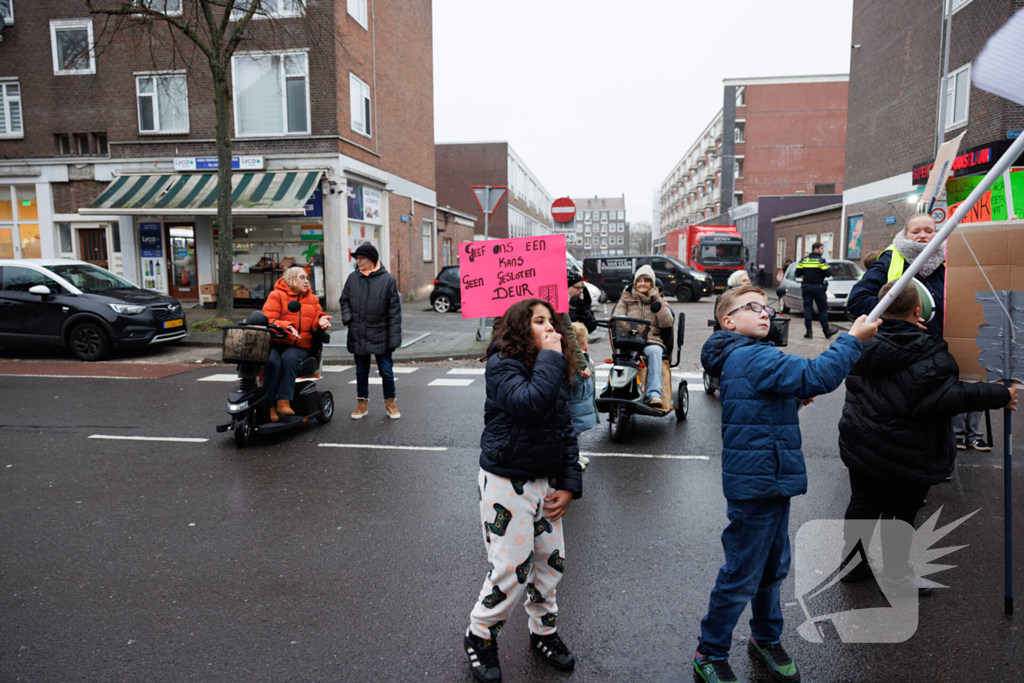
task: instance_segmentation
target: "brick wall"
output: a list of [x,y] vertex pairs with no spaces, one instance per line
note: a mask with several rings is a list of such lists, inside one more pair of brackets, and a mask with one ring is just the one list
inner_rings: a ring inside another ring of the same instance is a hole
[[460,219],[438,208],[437,215],[439,229],[443,228],[446,232],[438,233],[437,246],[438,270],[445,265],[442,258],[442,248],[444,239],[450,239],[452,243],[451,265],[457,265],[459,261],[459,254],[458,247],[460,243],[474,241],[474,225],[465,225],[465,219]]
[[[476,233],[482,235],[484,230],[484,219],[470,186],[478,185],[508,186],[508,143],[501,143],[441,144],[435,146],[436,185],[438,206],[448,206],[461,212],[479,217],[475,227]],[[490,216],[488,231],[490,237],[505,238],[509,237],[508,211],[500,207]],[[517,201],[508,192],[501,203]]]
[[89,204],[101,194],[107,184],[94,181],[83,181],[79,180],[65,183],[52,183],[54,213],[76,213],[78,208]]
[[[796,238],[812,234],[819,236],[826,233],[832,233],[834,237],[833,258],[840,258],[840,246],[841,208],[805,216],[775,222],[775,240],[786,238],[785,252],[783,256],[783,263],[787,258],[796,261]],[[773,255],[772,265],[774,274],[779,270],[779,265]],[[803,251],[805,256],[810,250],[809,246],[805,246]],[[773,254],[775,254],[775,243],[773,243]]]
[[[834,184],[837,193],[843,190],[846,135],[846,121],[848,86],[847,82],[819,82],[815,83],[753,84],[746,86],[746,106],[738,110],[737,118],[746,118],[744,142],[735,144],[735,155],[744,155],[743,178],[737,181],[737,189],[743,189],[743,202],[756,201],[761,195],[785,195],[802,191],[812,195],[818,183]],[[732,127],[722,134],[733,135]]]

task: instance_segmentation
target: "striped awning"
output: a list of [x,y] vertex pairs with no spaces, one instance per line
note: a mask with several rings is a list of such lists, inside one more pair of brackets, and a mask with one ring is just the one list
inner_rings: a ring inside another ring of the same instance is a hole
[[[116,177],[102,194],[88,206],[79,210],[80,214],[196,215],[215,215],[217,211],[217,173],[212,173],[121,175]],[[236,215],[302,215],[307,202],[317,186],[323,171],[297,171],[289,172],[232,173],[232,213]]]

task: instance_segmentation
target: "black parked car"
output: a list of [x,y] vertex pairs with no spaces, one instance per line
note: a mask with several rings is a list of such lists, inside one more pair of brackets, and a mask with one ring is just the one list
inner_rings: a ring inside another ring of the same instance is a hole
[[459,277],[459,266],[445,266],[434,281],[434,289],[430,296],[430,302],[435,311],[443,313],[457,309],[461,306],[461,295]]
[[595,257],[585,258],[583,262],[583,276],[586,281],[600,288],[610,301],[617,301],[625,287],[630,284],[637,269],[644,265],[650,265],[654,271],[657,279],[661,281],[666,296],[675,296],[679,302],[697,301],[704,296],[710,296],[714,291],[714,285],[710,276],[689,267],[673,257],[653,255],[627,255],[611,257]]
[[174,298],[139,288],[108,271],[86,262],[62,259],[34,259],[30,260],[0,260],[0,344],[46,344],[67,346],[76,357],[88,361],[102,360],[114,348],[138,348],[184,338],[188,333],[181,304]]

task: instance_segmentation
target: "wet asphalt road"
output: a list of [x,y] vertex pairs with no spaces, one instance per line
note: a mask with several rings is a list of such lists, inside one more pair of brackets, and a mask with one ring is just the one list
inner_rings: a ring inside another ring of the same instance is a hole
[[[340,410],[332,424],[308,426],[237,450],[229,435],[214,433],[230,383],[196,381],[231,369],[209,367],[153,381],[0,377],[0,681],[471,681],[460,638],[488,565],[480,536],[475,484],[484,391],[482,376],[448,374],[449,370],[481,368],[477,363],[424,365],[397,380],[402,420],[387,421],[375,386],[369,418],[351,421],[353,370],[327,374],[321,385],[335,392]],[[611,444],[604,424],[580,438],[584,452],[700,455],[709,460],[594,457],[584,477],[584,499],[574,502],[566,519],[568,569],[559,589],[560,631],[579,659],[571,676],[549,670],[529,653],[525,614],[518,607],[500,639],[505,681],[691,681],[690,658],[722,554],[719,536],[726,522],[720,479],[719,404],[692,379],[689,420],[641,418],[626,444]],[[1010,620],[1002,615],[1002,454],[966,452],[951,483],[933,488],[919,522],[942,506],[942,523],[982,509],[948,537],[945,545],[970,544],[947,561],[958,566],[934,577],[951,587],[921,601],[919,631],[908,641],[897,645],[811,644],[795,633],[803,615],[798,605],[786,605],[786,644],[808,681],[907,681],[1020,680],[1024,667],[1021,614]],[[811,492],[792,501],[791,539],[808,519],[841,518],[850,490],[835,445],[842,390],[801,411]],[[736,629],[733,665],[743,680],[771,680],[745,654],[746,616]],[[201,444],[88,439],[93,434],[208,438]],[[704,304],[692,305],[685,367],[698,353]],[[1017,590],[1024,593],[1024,517],[1017,505]],[[866,588],[843,586],[832,597],[837,610],[856,606]],[[445,448],[441,451],[322,447],[326,443]],[[474,379],[467,387],[427,386],[432,380]],[[783,586],[783,603],[795,603],[793,576]],[[1019,464],[1015,475],[1017,496],[1024,496]]]

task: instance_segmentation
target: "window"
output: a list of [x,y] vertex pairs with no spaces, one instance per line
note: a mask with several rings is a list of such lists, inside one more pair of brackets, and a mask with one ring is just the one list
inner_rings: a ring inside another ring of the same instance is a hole
[[154,11],[170,16],[182,15],[182,0],[137,0],[137,5],[148,8]]
[[24,138],[20,88],[20,84],[16,82],[0,82],[0,138]]
[[803,242],[802,237],[798,236],[795,239],[795,260],[799,262],[804,256],[803,249]]
[[588,211],[584,213],[585,219],[584,217],[585,222],[591,222],[591,212]]
[[736,88],[736,94],[735,103],[737,107],[745,106],[745,87],[741,86]]
[[734,161],[734,179],[743,179],[743,158],[735,158]]
[[[95,154],[102,156],[109,156],[109,151],[107,141],[107,133],[94,133],[93,135]],[[119,235],[119,232],[115,230],[114,233],[115,236]]]
[[433,261],[433,238],[432,221],[425,219],[422,222],[422,235],[423,257],[423,261]]
[[607,222],[608,218],[608,212],[606,211],[602,211],[601,214],[601,221],[603,222]]
[[88,19],[81,20],[50,20],[51,43],[54,71],[55,75],[95,74],[95,55],[93,47],[93,34],[92,21]]
[[8,266],[3,269],[3,290],[10,292],[23,292],[27,293],[31,287],[45,284],[45,280],[42,273],[30,268],[17,266]]
[[233,57],[233,63],[236,135],[243,136],[294,134],[308,134],[310,130],[308,96],[307,55],[303,53],[252,53]]
[[824,246],[823,254],[825,259],[828,260],[833,258],[833,251],[834,233],[822,233],[820,239],[821,242]]
[[371,122],[371,99],[369,86],[355,75],[350,73],[350,95],[351,129],[367,137],[372,137]]
[[6,25],[11,25],[14,23],[13,8],[13,0],[0,0],[0,16],[2,16],[3,20]]
[[967,64],[948,75],[946,95],[946,130],[961,126],[966,125],[968,118],[971,64]]
[[84,133],[77,133],[72,135],[72,149],[73,153],[79,156],[86,156],[90,154],[89,136]]
[[189,132],[187,89],[185,74],[156,74],[136,76],[139,132],[184,133]]
[[347,0],[347,8],[348,14],[354,18],[364,29],[368,29],[367,6],[367,0]]
[[[272,18],[289,18],[302,16],[304,8],[302,0],[262,0],[259,9],[253,14],[253,19]],[[250,0],[235,0],[231,18],[236,21],[242,18],[251,6]],[[166,0],[170,2],[180,2],[180,0]]]
[[951,14],[957,12],[961,8],[967,4],[971,2],[971,0],[952,0],[950,10]]
[[740,143],[744,142],[744,132],[745,124],[737,122],[735,126],[734,133],[734,140],[736,143]]
[[71,156],[71,142],[69,134],[58,134],[54,136],[55,142],[56,154],[59,156]]
[[776,268],[782,268],[785,258],[786,248],[786,238],[777,238],[776,259]]
[[625,216],[625,212],[624,210],[620,210],[619,212],[618,210],[618,217],[617,215],[618,220],[624,220]]

